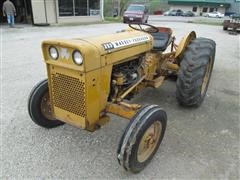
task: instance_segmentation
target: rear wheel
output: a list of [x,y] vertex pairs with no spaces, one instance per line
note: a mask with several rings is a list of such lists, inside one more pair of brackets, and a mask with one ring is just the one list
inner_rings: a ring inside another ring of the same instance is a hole
[[121,165],[127,170],[131,171],[135,173],[139,172],[144,169],[151,160],[158,149],[161,142],[164,136],[167,121],[167,117],[166,112],[161,109],[156,105],[149,105],[140,109],[128,125],[120,141],[117,153],[118,155],[118,160]]
[[54,118],[52,113],[49,95],[48,86],[48,81],[46,80],[42,80],[44,81],[39,82],[32,90],[29,96],[28,103],[28,111],[30,116],[33,121],[34,122],[40,126],[47,128],[53,128],[63,124],[65,123]]
[[188,45],[186,50],[184,53],[183,58],[181,62],[179,71],[178,72],[177,87],[176,96],[179,103],[184,106],[199,106],[202,102],[204,100],[209,83],[213,67],[215,56],[215,47],[216,45],[214,41],[209,39],[203,38],[198,38],[194,40]]

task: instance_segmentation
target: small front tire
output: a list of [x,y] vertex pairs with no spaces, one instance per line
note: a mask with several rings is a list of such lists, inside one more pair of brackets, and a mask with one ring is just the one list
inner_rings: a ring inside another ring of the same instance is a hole
[[53,117],[51,107],[49,96],[48,87],[48,81],[46,80],[42,80],[44,81],[39,82],[32,90],[29,96],[28,101],[28,111],[30,116],[33,121],[33,122],[42,127],[47,128],[53,128],[64,124],[64,122],[57,120]]
[[157,151],[162,140],[164,136],[165,131],[167,122],[167,116],[165,111],[164,111],[156,105],[149,105],[141,108],[132,119],[128,125],[120,141],[117,153],[118,157],[119,164],[123,166],[125,170],[130,171],[134,173],[137,173],[144,169],[150,162],[154,155]]

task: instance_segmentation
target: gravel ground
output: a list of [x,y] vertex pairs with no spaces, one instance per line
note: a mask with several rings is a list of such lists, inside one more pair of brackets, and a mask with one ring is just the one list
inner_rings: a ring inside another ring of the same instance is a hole
[[50,38],[71,38],[112,33],[127,27],[123,24],[103,24],[83,26],[61,27],[33,27],[20,25],[12,29],[5,26],[1,28],[2,52],[1,84],[2,88],[1,105],[1,155],[1,179],[46,179],[81,179],[85,178],[96,179],[157,179],[161,178],[178,179],[239,179],[239,81],[240,40],[238,36],[230,35],[222,30],[220,26],[199,25],[188,23],[180,23],[160,22],[152,21],[156,25],[171,27],[179,41],[184,34],[192,30],[196,31],[198,36],[214,39],[217,45],[216,59],[211,81],[206,98],[202,106],[196,109],[186,109],[179,106],[175,98],[175,81],[166,81],[160,89],[146,89],[132,100],[135,102],[154,103],[164,108],[168,114],[168,124],[165,136],[159,150],[152,161],[145,170],[138,174],[131,174],[118,165],[116,151],[120,138],[128,122],[121,118],[112,115],[112,121],[96,132],[92,133],[67,125],[49,130],[39,127],[31,121],[27,111],[27,98],[32,87],[39,81],[46,78],[46,72],[41,53],[41,41]]

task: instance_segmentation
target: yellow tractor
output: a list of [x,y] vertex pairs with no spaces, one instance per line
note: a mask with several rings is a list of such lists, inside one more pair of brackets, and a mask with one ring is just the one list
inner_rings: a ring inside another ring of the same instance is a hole
[[42,43],[42,49],[44,58],[46,65],[48,78],[42,81],[35,86],[30,94],[28,102],[28,109],[31,119],[37,124],[46,128],[53,128],[65,123],[94,132],[110,120],[108,113],[114,114],[130,120],[120,140],[117,152],[117,159],[124,169],[136,173],[142,170],[151,160],[158,149],[165,132],[167,121],[167,116],[165,111],[157,105],[152,105],[130,104],[129,100],[143,89],[147,87],[159,88],[166,78],[173,75],[177,77],[176,88],[176,96],[179,103],[184,106],[199,106],[205,97],[212,71],[215,57],[215,41],[204,38],[197,38],[195,32],[191,32],[181,39],[179,45],[175,45],[175,38],[172,34],[172,30],[165,27],[156,27],[148,24],[140,25],[134,25],[130,24],[128,29],[114,34],[79,39],[63,40],[47,40]]

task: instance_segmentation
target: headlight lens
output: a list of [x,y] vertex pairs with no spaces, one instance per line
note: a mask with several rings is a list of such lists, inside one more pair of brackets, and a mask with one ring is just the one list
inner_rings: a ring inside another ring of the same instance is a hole
[[75,64],[79,65],[83,64],[83,58],[81,54],[78,50],[75,50],[73,53],[73,60]]
[[58,52],[56,48],[52,46],[49,48],[49,53],[51,58],[55,60],[57,59],[59,55],[58,56]]

